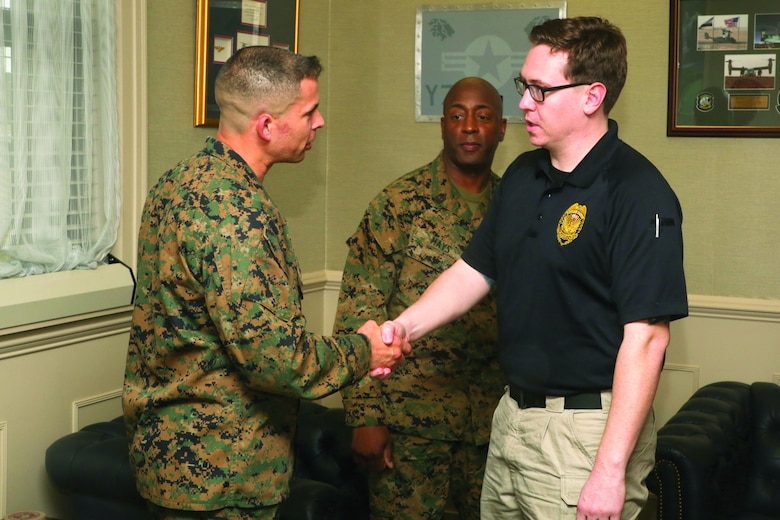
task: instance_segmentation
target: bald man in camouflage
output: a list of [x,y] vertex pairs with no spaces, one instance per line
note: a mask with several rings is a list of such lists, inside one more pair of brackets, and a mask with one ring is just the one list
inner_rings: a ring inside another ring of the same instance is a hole
[[[404,365],[385,381],[372,381],[342,390],[348,424],[354,426],[352,447],[356,459],[369,470],[371,519],[415,520],[441,517],[449,494],[463,519],[479,519],[479,503],[492,412],[502,393],[504,384],[497,363],[495,300],[491,294],[462,319],[418,341]],[[466,78],[456,83],[446,95],[441,122],[443,150],[432,162],[407,174],[389,185],[371,202],[356,232],[347,241],[349,252],[344,271],[335,329],[339,334],[354,331],[367,320],[383,321],[394,318],[416,299],[438,275],[457,260],[483,216],[499,178],[491,170],[494,154],[506,130],[501,97],[493,86],[479,78]]]

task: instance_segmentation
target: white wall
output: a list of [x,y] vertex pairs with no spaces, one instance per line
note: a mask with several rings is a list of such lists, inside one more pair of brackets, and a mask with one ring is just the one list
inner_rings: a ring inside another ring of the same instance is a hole
[[25,334],[3,336],[0,345],[0,517],[17,511],[40,510],[55,518],[66,518],[59,493],[49,483],[44,466],[46,449],[55,440],[88,424],[121,415],[121,391],[129,327],[129,311],[126,307],[114,314],[52,327]]
[[767,381],[780,384],[780,301],[766,300],[689,295],[690,316],[672,324],[672,341],[667,351],[667,359],[655,405],[657,418],[662,425],[697,388],[716,381],[729,380],[746,382]]

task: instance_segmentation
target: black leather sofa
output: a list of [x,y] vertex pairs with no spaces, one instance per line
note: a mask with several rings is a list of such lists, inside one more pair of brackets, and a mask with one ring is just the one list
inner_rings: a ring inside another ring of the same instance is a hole
[[[314,402],[302,401],[300,410],[298,428],[295,441],[296,460],[290,496],[280,507],[279,520],[363,520],[368,518],[368,497],[365,476],[353,462],[350,450],[351,430],[344,424],[344,410],[326,407]],[[57,440],[46,451],[46,470],[51,481],[66,496],[70,511],[66,520],[149,520],[151,516],[137,492],[128,457],[127,441],[122,418],[93,424]]]
[[648,489],[658,497],[658,519],[670,520],[780,520],[780,386],[765,381],[748,384],[737,382],[717,382],[705,386],[696,391],[674,416],[659,430],[655,466],[647,481]]

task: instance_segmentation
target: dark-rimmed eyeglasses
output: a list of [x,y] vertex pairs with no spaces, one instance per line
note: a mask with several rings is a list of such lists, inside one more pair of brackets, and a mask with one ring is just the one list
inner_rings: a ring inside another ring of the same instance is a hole
[[538,85],[528,84],[522,77],[516,77],[514,80],[518,93],[522,96],[527,89],[531,97],[536,102],[544,102],[546,93],[570,88],[592,84],[589,82],[582,82],[550,87],[542,87]]

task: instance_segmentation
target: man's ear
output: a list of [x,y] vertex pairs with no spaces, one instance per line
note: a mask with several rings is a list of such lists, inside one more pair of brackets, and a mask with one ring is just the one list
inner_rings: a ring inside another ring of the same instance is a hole
[[586,115],[590,115],[596,112],[603,104],[607,90],[605,84],[598,82],[594,82],[588,87],[586,103],[584,109]]
[[265,113],[261,113],[257,118],[255,122],[257,135],[262,140],[266,141],[270,141],[271,138],[272,128],[274,121],[273,117],[269,114]]

